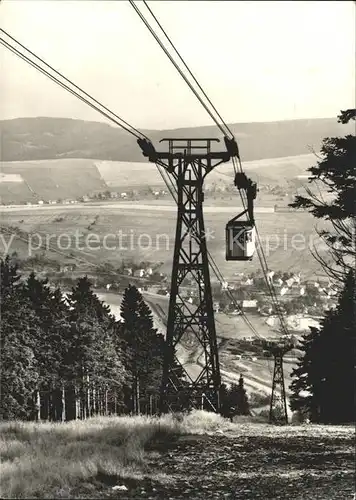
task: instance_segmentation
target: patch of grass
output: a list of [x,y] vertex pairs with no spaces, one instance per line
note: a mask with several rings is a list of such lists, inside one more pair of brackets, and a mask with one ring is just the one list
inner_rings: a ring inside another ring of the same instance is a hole
[[1,424],[0,453],[2,465],[1,490],[1,498],[52,498],[66,494],[82,483],[87,483],[99,477],[111,477],[114,484],[117,478],[141,477],[146,470],[145,463],[146,449],[155,449],[154,444],[159,443],[165,447],[175,440],[175,436],[182,434],[200,434],[231,429],[234,425],[215,414],[202,411],[195,411],[185,416],[166,415],[161,417],[98,417],[83,421],[76,421],[65,423],[10,422]]
[[144,448],[147,443],[158,436],[177,433],[177,425],[172,418],[166,417],[162,420],[143,417],[109,417],[105,418],[95,418],[85,421],[77,421],[64,424],[12,422],[1,424],[0,454],[2,464],[1,487],[1,498],[53,498],[57,490],[67,491],[82,482],[101,474],[121,477],[141,473],[144,468]]
[[75,421],[68,423],[42,423],[10,422],[0,424],[0,453],[2,470],[0,498],[92,498],[115,497],[116,493],[112,490],[112,486],[125,484],[131,489],[144,487],[153,489],[160,485],[169,484],[169,478],[162,467],[151,467],[149,461],[158,460],[161,452],[166,453],[185,435],[191,435],[192,440],[197,435],[232,437],[233,441],[261,436],[265,439],[295,439],[300,437],[321,440],[333,438],[342,441],[350,438],[350,426],[311,426],[311,425],[276,427],[260,423],[250,417],[241,417],[232,423],[218,415],[202,411],[194,411],[188,414],[167,415],[160,417],[98,417],[83,421]]

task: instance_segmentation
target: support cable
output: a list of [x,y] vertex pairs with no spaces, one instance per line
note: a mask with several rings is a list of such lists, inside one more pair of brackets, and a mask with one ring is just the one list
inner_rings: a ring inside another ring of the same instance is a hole
[[[181,69],[161,41],[145,17],[132,0],[128,0],[134,9],[162,49],[188,85],[189,87],[212,118],[219,128],[221,132],[225,134],[223,129],[191,84]],[[262,269],[266,282],[268,288],[283,330],[287,334],[287,328],[284,322],[284,319],[280,309],[277,296],[273,286],[270,282],[267,275],[268,267],[261,243],[259,233],[256,226],[256,233],[258,242],[257,251]],[[143,2],[157,24],[195,82],[221,121],[232,137],[234,137],[231,131],[227,126],[222,118],[196,78],[189,68],[153,12],[145,0]],[[237,161],[241,172],[242,172],[242,167],[240,157],[233,157],[232,161],[235,174],[237,173]],[[241,193],[240,194],[245,209],[245,203]]]
[[147,1],[143,0],[144,4],[161,30],[179,58],[180,59],[198,87],[218,117],[223,125],[231,136],[231,137],[235,137],[234,136],[230,129],[227,125],[206,93],[188,66],[168,35],[155,15],[152,10],[149,6]]
[[[4,34],[14,41],[31,55],[81,92],[95,103],[105,109],[108,113],[104,112],[95,105],[61,81],[38,64],[25,55],[5,40],[1,38],[0,43],[16,55],[63,88],[89,106],[137,138],[143,137],[148,138],[94,98],[55,69],[18,41],[4,30],[0,29]],[[260,337],[250,321],[243,312],[229,289],[226,291],[237,309],[241,311],[244,320],[248,326],[256,336]],[[215,275],[221,284],[225,281],[209,251],[208,250],[209,263]],[[170,178],[171,187],[167,181],[161,167],[158,162],[156,165],[172,197],[176,200],[172,187],[177,191]],[[99,267],[86,260],[80,259],[94,267]],[[199,99],[207,111],[212,115],[200,99]],[[108,112],[120,121],[120,122],[111,117]],[[118,273],[112,273],[112,275],[117,277]],[[195,95],[199,98],[196,92],[194,91]],[[189,86],[191,85],[187,82]],[[125,127],[122,123],[126,125]],[[223,130],[219,127],[224,132]]]
[[133,0],[128,0],[142,21],[155,39],[179,73],[184,80],[207,112],[224,135],[226,134],[226,132],[219,122],[216,119],[213,114],[206,105],[198,93],[193,87],[184,73],[174,59],[162,42],[153,29],[145,17],[135,4]]
[[[53,75],[52,75],[44,68],[20,51],[10,43],[0,37],[0,43],[6,48],[22,59],[43,74],[63,88],[89,106],[137,138],[143,138],[148,139],[145,135],[138,130],[101,103],[54,68],[21,43],[4,30],[0,28],[1,31],[34,58],[52,71],[88,98],[88,100],[84,97]],[[98,105],[105,110],[98,109]]]

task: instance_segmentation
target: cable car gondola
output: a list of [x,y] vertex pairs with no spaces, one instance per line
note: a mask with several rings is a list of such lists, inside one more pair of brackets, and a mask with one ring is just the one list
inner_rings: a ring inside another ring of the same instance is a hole
[[226,228],[226,261],[232,261],[236,260],[239,261],[252,260],[255,250],[255,226],[248,221],[239,221],[234,218],[227,223]]
[[[245,174],[241,172],[236,174],[235,179],[235,184],[238,189],[246,191],[247,199],[247,208],[242,212],[228,222],[226,226],[226,261],[241,261],[252,260],[255,251],[256,243],[256,231],[254,222],[253,205],[253,201],[256,197],[257,193],[257,187],[256,183],[247,178]],[[237,220],[247,213],[249,219],[245,221]]]

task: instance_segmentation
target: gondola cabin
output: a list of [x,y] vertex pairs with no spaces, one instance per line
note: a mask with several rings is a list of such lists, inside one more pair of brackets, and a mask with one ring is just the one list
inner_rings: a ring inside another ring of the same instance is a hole
[[239,261],[252,260],[255,250],[256,231],[254,225],[247,221],[230,220],[226,226],[226,261]]

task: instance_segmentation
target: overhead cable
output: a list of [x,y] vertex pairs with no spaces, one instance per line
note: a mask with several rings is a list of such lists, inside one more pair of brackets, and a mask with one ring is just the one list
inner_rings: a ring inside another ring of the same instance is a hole
[[[4,30],[0,29],[4,34],[30,55],[42,64],[83,94],[81,95],[49,72],[39,64],[23,53],[3,38],[0,38],[0,43],[9,50],[29,64],[66,90],[79,99],[128,132],[138,138],[143,138],[148,139],[145,135],[101,103],[96,99],[66,77],[21,43]],[[100,106],[103,110],[97,107]],[[87,100],[83,95],[88,98]],[[88,101],[89,98],[92,102]]]
[[149,23],[145,17],[135,4],[133,0],[128,0],[142,21],[155,39],[169,59],[184,80],[210,116],[224,135],[226,135],[226,132],[220,123],[216,119],[212,112],[209,109],[201,98],[198,93],[193,87],[184,73],[174,59],[162,42]]

